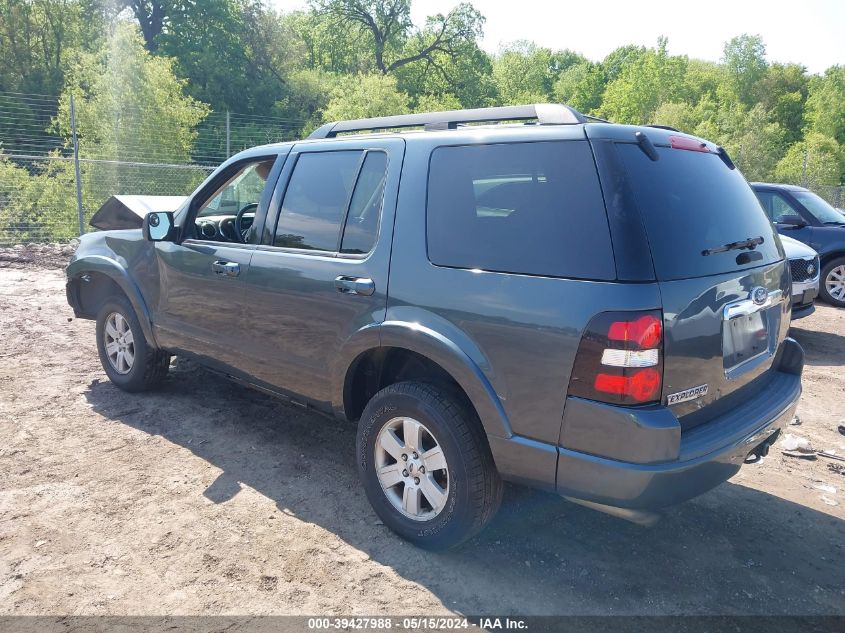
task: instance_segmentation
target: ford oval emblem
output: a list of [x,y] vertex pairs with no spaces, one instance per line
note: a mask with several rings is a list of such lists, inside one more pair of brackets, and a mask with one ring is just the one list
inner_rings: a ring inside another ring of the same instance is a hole
[[768,292],[766,288],[762,287],[755,287],[751,292],[751,297],[754,303],[758,305],[763,305],[768,298]]

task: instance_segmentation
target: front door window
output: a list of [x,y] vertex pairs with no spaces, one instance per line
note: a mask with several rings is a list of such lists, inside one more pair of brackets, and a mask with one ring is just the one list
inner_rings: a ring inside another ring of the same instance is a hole
[[254,221],[256,211],[275,159],[262,159],[251,162],[243,163],[235,168],[231,174],[199,208],[196,217],[197,238],[211,241],[228,242],[245,242],[249,229]]

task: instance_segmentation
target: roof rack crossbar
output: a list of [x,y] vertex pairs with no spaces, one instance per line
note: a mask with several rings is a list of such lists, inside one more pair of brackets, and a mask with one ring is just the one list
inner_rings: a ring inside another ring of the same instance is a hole
[[535,120],[541,125],[556,124],[577,124],[587,122],[589,119],[573,108],[562,104],[535,104],[422,113],[341,121],[325,124],[310,134],[309,139],[333,138],[342,133],[415,127],[423,126],[427,130],[455,129],[460,123],[480,123],[489,122]]

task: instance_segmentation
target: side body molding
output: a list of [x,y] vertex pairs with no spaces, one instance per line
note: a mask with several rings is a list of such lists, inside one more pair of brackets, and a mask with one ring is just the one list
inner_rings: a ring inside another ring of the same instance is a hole
[[487,435],[505,438],[511,438],[513,433],[506,414],[497,394],[479,366],[457,344],[438,332],[415,322],[388,320],[379,325],[374,325],[361,331],[347,343],[333,374],[333,406],[336,411],[342,411],[344,382],[346,370],[360,353],[377,346],[403,348],[426,357],[439,365],[450,374],[466,393],[477,411]]
[[155,348],[158,347],[152,329],[150,312],[138,287],[129,275],[126,269],[121,266],[119,262],[111,258],[101,255],[92,254],[83,256],[71,262],[68,266],[66,271],[68,280],[78,279],[85,273],[95,272],[105,275],[114,281],[123,291],[131,303],[138,318],[148,344]]

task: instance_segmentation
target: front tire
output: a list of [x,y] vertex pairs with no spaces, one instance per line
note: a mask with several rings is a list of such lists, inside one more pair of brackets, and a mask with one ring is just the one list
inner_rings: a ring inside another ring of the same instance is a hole
[[825,301],[837,307],[845,307],[845,257],[840,257],[829,262],[823,267],[820,279],[820,294]]
[[100,308],[96,321],[97,347],[101,363],[111,382],[121,389],[128,392],[140,392],[157,386],[164,378],[169,368],[170,355],[150,347],[147,343],[144,334],[134,310],[125,297],[114,296],[107,299]]
[[404,538],[423,548],[435,550],[456,546],[476,534],[492,519],[501,502],[502,483],[494,464],[481,424],[473,411],[445,389],[427,383],[403,382],[386,387],[372,398],[363,412],[357,435],[357,459],[360,477],[369,501],[385,525]]

